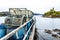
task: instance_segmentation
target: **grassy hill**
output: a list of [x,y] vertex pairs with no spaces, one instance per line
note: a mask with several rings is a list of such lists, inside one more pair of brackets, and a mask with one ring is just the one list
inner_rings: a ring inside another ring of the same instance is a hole
[[51,18],[59,17],[60,19],[60,11],[57,11],[53,9],[55,8],[51,9],[49,10],[51,11],[44,12],[46,13],[42,16],[47,17],[53,17]]

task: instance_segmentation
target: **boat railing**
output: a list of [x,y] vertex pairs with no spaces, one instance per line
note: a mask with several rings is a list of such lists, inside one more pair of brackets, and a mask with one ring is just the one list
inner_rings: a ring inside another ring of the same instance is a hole
[[26,40],[28,40],[30,35],[33,28],[32,28],[35,23],[35,20],[32,19],[30,20],[17,28],[12,31],[0,39],[1,40],[7,40],[13,36],[15,34],[16,35],[16,39],[19,39],[21,37],[18,35],[21,35],[17,33],[21,30],[20,29],[24,30],[22,31],[23,33],[23,38],[21,39]]

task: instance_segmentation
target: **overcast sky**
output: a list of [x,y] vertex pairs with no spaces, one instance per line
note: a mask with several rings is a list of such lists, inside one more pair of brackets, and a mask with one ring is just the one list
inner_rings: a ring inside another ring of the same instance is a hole
[[54,7],[56,11],[57,10],[60,10],[60,0],[0,0],[0,11],[5,11],[9,9],[10,8],[26,8],[33,11],[34,12],[39,13],[43,13]]

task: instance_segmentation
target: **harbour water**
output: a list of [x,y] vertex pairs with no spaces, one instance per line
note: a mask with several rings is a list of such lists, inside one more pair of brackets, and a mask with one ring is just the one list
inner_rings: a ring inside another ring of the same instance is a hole
[[4,23],[5,21],[6,16],[2,16],[1,18],[0,16],[0,24]]
[[46,29],[51,29],[49,30],[56,29],[60,29],[60,18],[45,18],[41,16],[43,15],[39,15],[37,16],[33,16],[36,17],[36,26],[38,30],[39,36],[39,40],[60,40],[59,38],[52,37],[51,34],[48,34],[43,31]]

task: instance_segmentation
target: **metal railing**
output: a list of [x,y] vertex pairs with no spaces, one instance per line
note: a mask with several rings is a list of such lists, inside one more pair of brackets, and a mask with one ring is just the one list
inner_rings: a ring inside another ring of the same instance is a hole
[[0,39],[1,40],[7,40],[13,36],[15,34],[16,35],[16,39],[19,39],[20,38],[19,34],[20,36],[20,32],[18,35],[18,32],[21,31],[19,30],[23,28],[24,32],[23,35],[24,33],[23,38],[23,40],[24,40],[28,39],[26,38],[29,37],[29,33],[30,34],[32,30],[31,30],[35,22],[35,20],[34,22],[32,18],[31,20],[30,20],[17,28],[12,31]]
[[29,40],[34,40],[35,30],[36,25],[34,25],[32,31],[30,35]]
[[34,23],[33,21],[33,24],[32,24],[27,32],[24,37],[23,40],[28,40],[30,35],[29,32],[31,33]]

